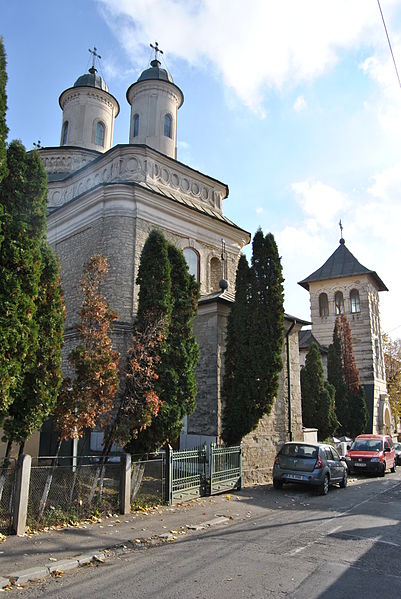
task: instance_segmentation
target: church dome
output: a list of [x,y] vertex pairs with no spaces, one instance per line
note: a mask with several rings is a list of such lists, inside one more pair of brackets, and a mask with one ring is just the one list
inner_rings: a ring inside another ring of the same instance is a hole
[[73,87],[92,87],[101,89],[108,92],[108,87],[106,83],[102,77],[97,74],[97,70],[93,67],[91,67],[88,73],[80,76],[74,83]]
[[138,82],[146,80],[160,80],[169,82],[174,84],[173,79],[166,69],[160,68],[160,62],[156,59],[151,61],[151,67],[143,71],[137,81]]

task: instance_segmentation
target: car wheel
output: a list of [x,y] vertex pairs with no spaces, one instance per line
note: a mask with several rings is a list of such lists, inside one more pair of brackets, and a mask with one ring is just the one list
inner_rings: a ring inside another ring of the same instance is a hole
[[339,484],[339,485],[341,488],[345,488],[347,486],[348,478],[347,472],[345,469],[344,474],[342,481]]
[[382,468],[379,473],[380,478],[381,477],[384,477],[386,472],[386,466],[387,465],[383,464]]
[[273,479],[273,485],[274,489],[278,489],[276,490],[282,489],[283,484],[280,480],[276,479]]
[[397,466],[396,461],[394,458],[393,467],[391,468],[391,472],[394,473],[396,472],[396,468]]
[[329,479],[328,475],[326,475],[322,483],[318,488],[318,494],[321,495],[327,495],[329,490]]

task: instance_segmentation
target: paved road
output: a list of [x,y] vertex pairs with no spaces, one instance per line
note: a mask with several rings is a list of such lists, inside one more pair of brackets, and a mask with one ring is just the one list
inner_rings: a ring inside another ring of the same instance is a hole
[[172,543],[130,551],[96,566],[81,568],[58,579],[30,586],[22,591],[12,591],[12,597],[88,598],[203,599],[271,598],[312,599],[374,599],[378,597],[401,598],[401,467],[396,474],[389,474],[383,479],[374,478],[352,480],[347,489],[332,488],[326,497],[316,497],[307,489],[294,486],[278,491],[269,491],[264,510],[262,493],[246,497],[250,507],[246,520],[214,528],[208,531],[185,536]]

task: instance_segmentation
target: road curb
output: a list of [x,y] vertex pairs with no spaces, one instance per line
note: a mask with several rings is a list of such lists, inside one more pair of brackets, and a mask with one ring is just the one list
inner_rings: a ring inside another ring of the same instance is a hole
[[[113,552],[118,553],[127,549],[127,545],[115,544],[114,545],[96,552],[83,554],[77,556],[72,559],[62,559],[49,565],[39,566],[25,570],[12,573],[6,576],[0,576],[0,590],[11,586],[16,586],[30,582],[41,582],[49,576],[61,576],[63,573],[94,562],[103,563],[107,557],[111,556]],[[200,531],[215,526],[228,523],[231,518],[224,516],[218,516],[213,519],[195,525],[187,526],[187,530]],[[146,539],[150,546],[154,545],[153,540],[174,540],[176,537],[169,533],[161,535],[155,535]],[[139,546],[132,540],[132,548]],[[143,542],[139,545],[143,546]]]

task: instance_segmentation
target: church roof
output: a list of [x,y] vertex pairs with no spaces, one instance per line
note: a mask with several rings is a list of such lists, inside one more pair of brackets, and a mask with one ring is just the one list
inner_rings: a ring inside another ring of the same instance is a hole
[[321,353],[328,353],[328,347],[321,345],[318,341],[314,336],[311,329],[299,330],[299,349],[306,349],[308,350],[313,342],[317,344]]
[[80,76],[74,83],[73,87],[93,87],[101,89],[108,92],[108,87],[106,83],[102,77],[97,74],[97,70],[93,67],[91,67],[88,73]]
[[313,282],[345,277],[361,275],[366,274],[372,277],[379,291],[388,291],[388,289],[376,272],[369,269],[359,263],[359,262],[348,249],[345,245],[345,241],[341,237],[339,246],[335,251],[322,266],[310,275],[297,284],[309,291],[309,283]]
[[173,79],[166,69],[160,68],[161,63],[157,60],[152,60],[150,64],[152,65],[147,69],[143,71],[137,81],[137,82],[147,80],[162,80],[167,81],[171,83],[174,83]]

